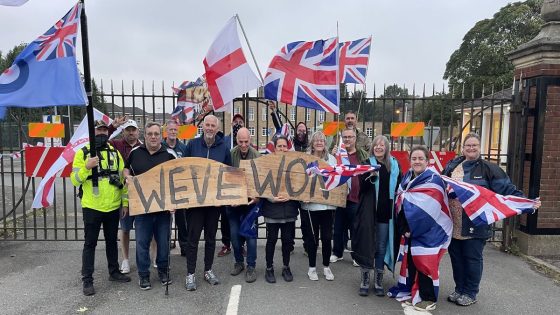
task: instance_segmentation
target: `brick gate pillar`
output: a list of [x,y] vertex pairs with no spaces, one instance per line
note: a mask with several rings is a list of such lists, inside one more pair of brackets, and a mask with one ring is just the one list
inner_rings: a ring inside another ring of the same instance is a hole
[[543,256],[560,255],[560,0],[544,0],[541,14],[546,23],[536,37],[508,55],[515,67],[514,80],[514,100],[510,125],[510,141],[508,171],[514,182],[530,197],[541,196],[542,206],[535,214],[521,216],[519,226],[513,234],[522,253]]

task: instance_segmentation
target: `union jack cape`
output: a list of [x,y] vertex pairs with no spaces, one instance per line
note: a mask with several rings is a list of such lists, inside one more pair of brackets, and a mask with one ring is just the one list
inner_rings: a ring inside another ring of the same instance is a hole
[[[408,223],[411,235],[410,245],[409,249],[414,263],[418,271],[424,274],[432,279],[436,298],[439,290],[439,264],[450,243],[453,224],[448,205],[448,198],[445,183],[439,174],[431,169],[427,169],[421,174],[412,179],[413,171],[407,171],[399,187],[396,205],[397,212],[404,211],[404,215]],[[421,301],[417,279],[417,275],[411,290],[413,306]],[[401,274],[405,274],[401,269]]]

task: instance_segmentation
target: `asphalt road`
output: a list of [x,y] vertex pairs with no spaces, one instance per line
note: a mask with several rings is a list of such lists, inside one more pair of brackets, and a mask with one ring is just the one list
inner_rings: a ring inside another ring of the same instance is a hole
[[[290,283],[283,282],[277,269],[277,283],[273,285],[264,282],[264,242],[259,240],[257,267],[258,280],[251,284],[245,283],[242,275],[235,277],[228,275],[233,263],[233,255],[215,259],[214,271],[222,281],[220,285],[212,287],[202,280],[202,247],[200,251],[197,274],[198,291],[187,292],[184,287],[186,268],[185,258],[178,255],[177,250],[172,251],[171,277],[174,282],[170,287],[168,296],[164,295],[165,290],[157,281],[157,274],[152,273],[152,290],[142,291],[138,288],[135,263],[132,262],[132,282],[124,284],[108,282],[103,243],[98,246],[95,277],[96,296],[86,297],[82,295],[80,276],[82,243],[78,242],[52,242],[30,241],[14,242],[0,241],[0,314],[208,314],[225,314],[230,303],[230,311],[235,310],[235,299],[229,299],[233,286],[241,285],[233,290],[240,290],[237,311],[228,314],[412,314],[416,312],[403,308],[400,303],[388,298],[358,296],[359,270],[351,265],[349,254],[345,254],[345,259],[330,266],[335,276],[335,281],[326,281],[319,272],[320,280],[314,283],[307,278],[307,257],[303,255],[299,240],[291,264],[295,280]],[[485,252],[485,269],[478,303],[468,307],[459,307],[444,300],[453,289],[450,265],[448,256],[444,257],[441,269],[440,302],[435,314],[559,314],[560,287],[551,280],[532,270],[530,266],[518,257],[500,252],[488,245]],[[385,277],[385,288],[394,284],[393,277]],[[278,249],[275,256],[277,264],[281,265],[281,254]]]

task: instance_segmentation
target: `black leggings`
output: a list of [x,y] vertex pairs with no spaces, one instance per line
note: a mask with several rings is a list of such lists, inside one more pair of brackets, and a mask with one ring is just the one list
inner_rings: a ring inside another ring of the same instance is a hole
[[309,261],[309,267],[316,267],[316,260],[319,237],[320,234],[322,249],[322,260],[323,266],[328,267],[332,248],[331,244],[333,227],[334,210],[323,210],[313,211],[301,210],[302,234],[306,237],[305,241],[306,243]]
[[281,234],[282,252],[283,262],[284,266],[289,266],[290,260],[290,254],[294,247],[293,242],[295,238],[295,222],[290,222],[286,223],[266,223],[267,236],[266,249],[266,268],[272,268],[273,266],[275,248],[277,241],[279,232],[281,229]]

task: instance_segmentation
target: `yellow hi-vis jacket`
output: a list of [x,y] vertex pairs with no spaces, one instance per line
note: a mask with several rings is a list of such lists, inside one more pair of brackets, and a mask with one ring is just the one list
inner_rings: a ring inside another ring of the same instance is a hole
[[[108,212],[120,208],[121,206],[128,206],[128,191],[126,187],[120,189],[116,186],[109,183],[109,175],[99,176],[98,187],[98,193],[94,194],[92,182],[91,178],[92,170],[87,170],[86,165],[87,161],[90,157],[89,153],[84,157],[84,150],[81,149],[76,152],[73,163],[72,172],[70,176],[73,185],[77,187],[82,186],[83,194],[81,200],[82,207],[93,209],[103,212]],[[124,167],[124,161],[120,153],[113,147],[107,143],[108,148],[100,151],[101,158],[98,170],[100,174],[111,172],[118,174],[120,183],[124,183],[123,171]],[[108,154],[110,154],[111,166],[109,166]],[[85,146],[87,152],[89,152],[89,144]]]

